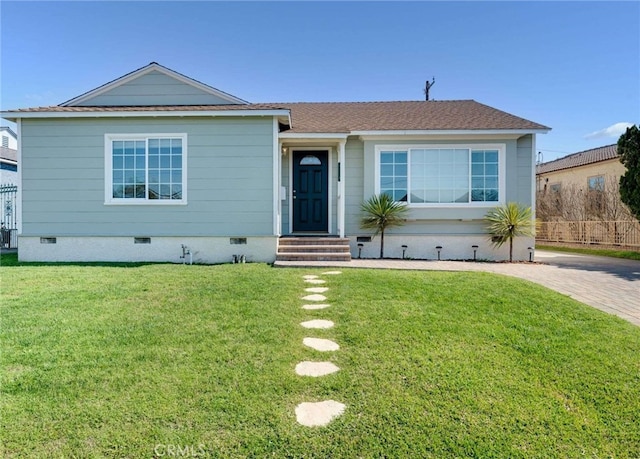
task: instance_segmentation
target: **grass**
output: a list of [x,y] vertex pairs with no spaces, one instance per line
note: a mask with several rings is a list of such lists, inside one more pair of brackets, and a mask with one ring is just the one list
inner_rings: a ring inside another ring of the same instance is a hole
[[[321,274],[321,270],[278,269],[259,264],[210,266],[154,265],[109,266],[55,265],[49,266],[13,265],[3,257],[1,301],[1,457],[139,457],[168,456],[169,447],[198,457],[562,457],[640,457],[640,328],[531,283],[484,273],[462,273],[361,270],[345,270],[341,276],[326,276],[330,308],[322,311],[302,311],[303,274]],[[323,429],[298,426],[293,409],[299,402],[333,399],[348,405],[345,414]],[[296,376],[293,369],[302,360],[330,360],[342,369],[338,373],[317,379]],[[303,336],[326,337],[340,343],[340,351],[328,355],[303,347]],[[332,330],[305,331],[298,322],[323,317],[337,323]]]
[[628,251],[609,249],[602,249],[588,248],[546,245],[536,244],[536,248],[547,250],[551,250],[560,252],[577,253],[588,255],[604,256],[618,258],[636,260],[640,260],[640,251]]

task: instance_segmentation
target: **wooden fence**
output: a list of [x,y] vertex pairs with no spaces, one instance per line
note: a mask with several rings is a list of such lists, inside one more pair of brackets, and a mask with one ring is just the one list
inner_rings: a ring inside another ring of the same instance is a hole
[[537,230],[536,241],[542,243],[558,243],[592,245],[640,249],[640,222],[636,221],[552,221],[541,223]]

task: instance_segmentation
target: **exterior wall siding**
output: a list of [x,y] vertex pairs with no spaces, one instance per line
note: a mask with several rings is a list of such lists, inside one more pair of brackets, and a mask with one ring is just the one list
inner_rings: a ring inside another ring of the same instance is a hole
[[[204,118],[36,120],[24,120],[22,125],[23,141],[23,236],[264,236],[273,234],[272,196],[273,192],[273,135],[271,118]],[[184,205],[105,205],[105,133],[182,133],[187,133],[187,177],[188,203]]]
[[[531,134],[516,140],[479,140],[475,139],[437,140],[361,140],[351,137],[347,143],[346,192],[346,235],[350,238],[352,256],[358,256],[357,236],[371,236],[371,231],[360,229],[361,203],[375,193],[375,145],[420,144],[493,144],[500,143],[505,145],[505,202],[516,201],[527,206],[532,206],[533,154],[533,143]],[[491,206],[479,208],[466,207],[451,207],[412,208],[404,226],[390,229],[385,233],[385,257],[401,258],[402,254],[402,244],[409,245],[407,257],[427,259],[437,259],[436,245],[443,246],[442,259],[469,259],[473,257],[472,245],[479,245],[477,257],[487,259],[503,259],[509,256],[504,247],[499,250],[492,248],[485,230],[484,216]],[[533,238],[520,238],[514,248],[514,258],[519,259],[528,259],[528,248],[534,244]],[[364,243],[362,257],[377,257],[379,253],[379,238],[375,237],[371,242]]]
[[153,71],[78,104],[80,106],[116,106],[139,105],[204,105],[229,104],[229,101],[206,92],[161,73],[162,72]]

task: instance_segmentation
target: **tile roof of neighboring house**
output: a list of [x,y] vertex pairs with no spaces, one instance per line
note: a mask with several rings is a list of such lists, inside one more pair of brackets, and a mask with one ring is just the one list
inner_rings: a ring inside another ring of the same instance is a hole
[[289,133],[347,133],[355,131],[451,130],[549,130],[549,127],[504,112],[472,100],[458,100],[456,101],[413,101],[367,102],[271,103],[240,105],[166,106],[117,106],[71,107],[57,106],[22,109],[11,111],[12,114],[43,112],[73,112],[182,111],[271,110],[285,109],[291,112],[292,125]]
[[0,159],[2,160],[6,160],[14,162],[17,162],[17,150],[12,149],[4,147],[0,147]]
[[538,174],[542,174],[565,169],[572,168],[603,161],[613,159],[618,157],[617,150],[617,144],[613,144],[576,153],[558,159],[538,165],[536,172]]

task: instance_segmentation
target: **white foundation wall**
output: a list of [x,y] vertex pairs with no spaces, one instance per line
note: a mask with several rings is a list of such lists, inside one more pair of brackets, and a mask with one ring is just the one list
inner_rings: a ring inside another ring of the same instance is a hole
[[[56,243],[42,243],[40,237],[19,237],[19,261],[66,262],[162,262],[183,263],[181,246],[186,244],[192,255],[193,263],[210,264],[232,262],[233,255],[244,255],[247,262],[274,262],[277,249],[277,240],[276,236],[266,237],[246,237],[246,244],[231,244],[231,237],[151,237],[148,244],[134,243],[134,237],[55,237]],[[189,262],[188,254],[185,261]]]
[[[405,258],[430,260],[438,260],[438,252],[435,246],[441,246],[440,256],[442,260],[472,260],[474,255],[472,246],[477,244],[476,260],[487,260],[500,261],[509,259],[509,242],[505,243],[501,248],[494,248],[486,235],[478,236],[468,235],[385,235],[384,244],[384,258],[402,258],[403,254],[402,245],[407,245],[405,252]],[[529,247],[534,247],[535,238],[519,237],[514,240],[513,261],[529,261]],[[379,258],[380,250],[380,235],[371,238],[371,242],[362,242],[363,246],[361,253],[361,258]],[[351,236],[350,241],[351,254],[353,258],[358,258],[359,252],[357,237]]]

